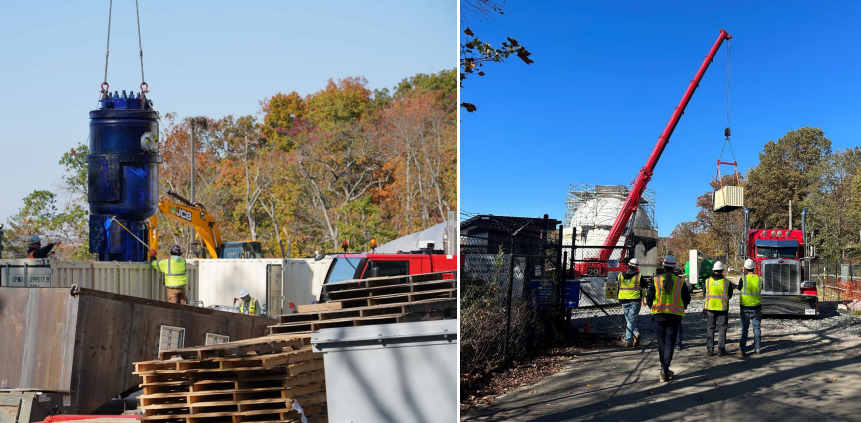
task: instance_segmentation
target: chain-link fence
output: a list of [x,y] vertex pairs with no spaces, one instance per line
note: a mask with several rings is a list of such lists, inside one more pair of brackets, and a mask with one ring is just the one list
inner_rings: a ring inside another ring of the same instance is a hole
[[565,260],[569,270],[565,274],[574,276],[579,286],[579,302],[571,307],[569,327],[577,328],[579,333],[596,335],[619,339],[624,335],[626,323],[621,304],[617,301],[618,284],[617,280],[618,270],[629,255],[630,250],[625,247],[579,246],[575,244],[573,247],[567,245],[563,247],[563,257],[573,257],[573,260]]
[[481,374],[501,365],[528,355],[574,334],[586,334],[620,339],[625,333],[625,318],[616,297],[615,283],[620,261],[629,255],[630,247],[571,246],[571,237],[564,240],[562,226],[556,227],[559,222],[547,219],[516,218],[487,215],[474,215],[461,221],[460,253],[462,258],[461,273],[461,368],[464,373]]
[[552,291],[556,284],[554,261],[558,250],[558,236],[553,230],[547,231],[543,219],[510,218],[481,215],[462,221],[460,242],[461,266],[461,372],[483,374],[500,365],[525,356],[551,344],[553,312],[545,303],[556,299],[533,295],[530,286],[543,286],[546,291]]

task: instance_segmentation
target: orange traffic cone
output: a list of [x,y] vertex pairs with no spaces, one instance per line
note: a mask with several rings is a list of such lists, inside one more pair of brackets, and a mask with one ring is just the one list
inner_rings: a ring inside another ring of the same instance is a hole
[[588,320],[587,320],[584,331],[584,333],[588,334],[591,333],[590,321]]

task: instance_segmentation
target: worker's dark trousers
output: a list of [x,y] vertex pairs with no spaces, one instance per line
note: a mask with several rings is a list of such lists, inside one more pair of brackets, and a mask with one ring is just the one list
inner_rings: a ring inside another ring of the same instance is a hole
[[659,357],[662,370],[669,370],[673,356],[676,337],[680,326],[680,322],[669,322],[659,321],[655,320],[655,331],[657,336]]
[[725,349],[726,333],[728,325],[728,311],[715,311],[707,310],[708,327],[706,345],[708,351],[713,351],[714,335],[716,325],[719,332],[718,341],[718,347],[721,351]]

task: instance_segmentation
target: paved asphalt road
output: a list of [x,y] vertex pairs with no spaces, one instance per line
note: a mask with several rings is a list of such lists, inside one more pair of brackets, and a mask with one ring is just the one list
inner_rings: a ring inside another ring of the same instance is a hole
[[[735,297],[731,309],[727,345],[730,355],[721,358],[705,356],[705,323],[697,313],[688,313],[683,324],[686,348],[675,353],[671,368],[676,373],[672,382],[659,383],[659,362],[653,330],[645,327],[642,344],[637,348],[607,347],[580,355],[561,371],[531,386],[523,386],[496,399],[492,405],[462,412],[461,421],[817,421],[861,421],[861,340],[858,317],[838,314],[833,305],[822,305],[822,318],[812,320],[780,319],[763,319],[762,355],[749,355],[745,360],[736,357],[740,324]],[[697,306],[693,302],[688,311],[695,311]]]

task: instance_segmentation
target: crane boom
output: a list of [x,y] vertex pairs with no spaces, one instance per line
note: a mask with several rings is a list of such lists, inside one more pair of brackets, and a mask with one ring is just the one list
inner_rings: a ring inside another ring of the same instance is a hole
[[[637,209],[642,195],[665,148],[688,104],[706,71],[724,40],[729,40],[733,37],[721,28],[720,35],[699,69],[695,77],[691,82],[679,104],[658,140],[644,167],[640,171],[638,175],[631,185],[633,185],[604,243],[605,247],[616,246],[621,235],[633,214]],[[598,258],[603,262],[608,260],[612,252],[611,248],[602,248]]]

